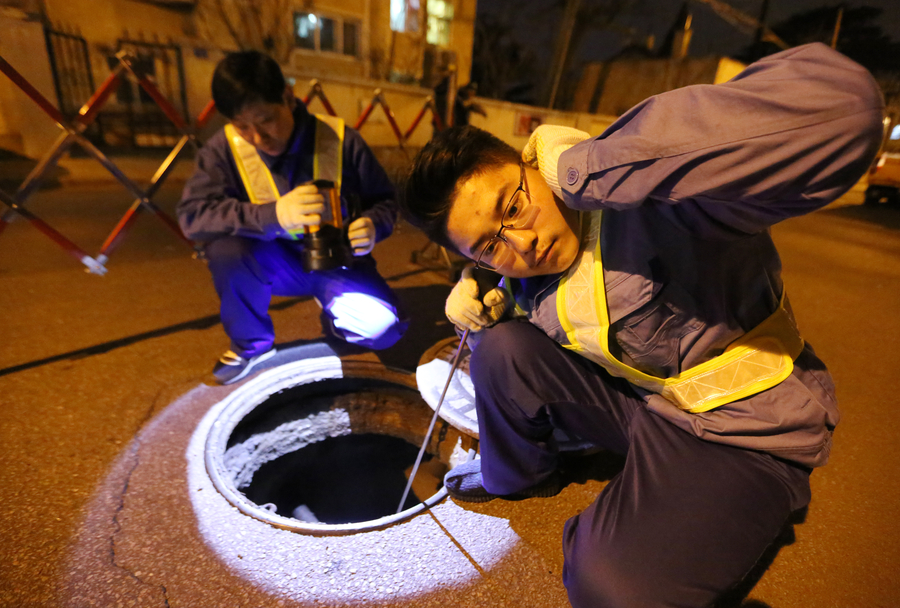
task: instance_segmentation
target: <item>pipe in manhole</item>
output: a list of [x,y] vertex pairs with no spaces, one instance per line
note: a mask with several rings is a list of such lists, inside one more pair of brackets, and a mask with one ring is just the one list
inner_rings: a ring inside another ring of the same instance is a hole
[[321,358],[294,362],[266,372],[248,382],[222,403],[205,442],[206,469],[217,490],[239,511],[277,527],[308,534],[346,534],[382,528],[415,515],[444,498],[443,474],[455,465],[474,456],[474,440],[441,421],[436,425],[404,511],[394,514],[433,413],[418,392],[413,374],[371,363]]

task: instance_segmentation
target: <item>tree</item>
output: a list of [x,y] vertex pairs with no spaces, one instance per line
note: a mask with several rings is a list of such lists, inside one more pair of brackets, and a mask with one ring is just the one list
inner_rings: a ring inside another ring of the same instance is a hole
[[[561,73],[549,73],[545,85],[545,94],[548,98],[555,97],[551,106],[559,108],[569,107],[574,86],[574,82],[581,70],[572,70],[573,62],[587,34],[599,31],[620,30],[615,21],[633,4],[633,0],[584,0],[576,3],[577,9],[571,30],[567,32],[559,31],[557,45],[565,44],[562,59],[558,66],[553,66]],[[552,80],[558,78],[564,93],[553,96],[549,94],[553,90]],[[573,0],[557,0],[557,4],[561,10]],[[569,41],[563,42],[567,36]]]
[[489,14],[479,17],[476,22],[473,51],[472,81],[477,82],[479,96],[521,103],[533,104],[538,72],[534,67],[537,60],[535,53],[517,38],[515,28],[509,20],[509,11],[499,15]]
[[475,40],[473,52],[473,79],[479,83],[479,95],[534,105],[545,102],[556,73],[549,64],[553,37],[568,38],[564,59],[559,62],[560,79],[556,107],[565,107],[571,94],[573,78],[577,79],[576,56],[586,36],[593,31],[619,29],[615,21],[634,0],[583,0],[578,3],[578,11],[572,29],[557,33],[556,26],[565,11],[567,0],[544,0],[540,2],[523,3],[510,0],[502,2],[496,0],[483,9],[479,2],[479,13],[475,28]]
[[[831,44],[840,11],[840,26],[836,47],[841,52],[873,72],[900,71],[900,43],[894,42],[874,23],[881,15],[883,9],[867,6],[843,7],[840,3],[795,14],[771,28],[775,33],[790,45],[795,46],[813,42]],[[781,50],[770,43],[762,42],[748,46],[737,58],[747,63]]]
[[198,0],[198,20],[201,24],[206,38],[213,41],[219,36],[214,36],[213,32],[226,32],[231,42],[240,50],[257,50],[267,53],[280,63],[286,62],[294,44],[292,10],[292,0]]

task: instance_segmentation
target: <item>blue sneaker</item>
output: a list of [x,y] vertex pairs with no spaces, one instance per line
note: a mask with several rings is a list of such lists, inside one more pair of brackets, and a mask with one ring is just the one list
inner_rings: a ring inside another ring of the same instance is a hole
[[258,364],[269,359],[275,355],[276,351],[274,348],[250,358],[245,358],[230,350],[224,353],[216,364],[213,370],[213,374],[219,384],[226,385],[239,381],[243,378]]

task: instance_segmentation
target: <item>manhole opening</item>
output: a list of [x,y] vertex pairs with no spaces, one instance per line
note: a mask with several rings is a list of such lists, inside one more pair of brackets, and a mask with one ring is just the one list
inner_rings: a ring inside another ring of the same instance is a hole
[[[411,375],[392,371],[383,378],[347,375],[285,387],[259,401],[256,405],[223,412],[219,419],[222,423],[207,445],[208,466],[216,468],[217,475],[229,488],[223,494],[245,512],[279,526],[301,530],[310,525],[316,530],[329,525],[364,525],[394,516],[433,413],[414,387]],[[466,459],[473,440],[439,420],[429,441],[423,461],[403,509],[412,509],[440,492],[444,475],[455,463]]]
[[[282,516],[313,523],[339,524],[369,521],[395,513],[408,479],[408,473],[418,453],[418,447],[400,438],[372,433],[364,433],[329,438],[280,457],[261,466],[244,492],[248,499]],[[412,493],[407,497],[404,509],[411,508],[440,490],[443,476],[449,468],[431,455],[423,459]]]

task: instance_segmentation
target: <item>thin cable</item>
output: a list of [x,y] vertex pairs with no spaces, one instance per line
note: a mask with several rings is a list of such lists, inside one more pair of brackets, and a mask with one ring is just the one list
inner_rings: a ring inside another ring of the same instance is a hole
[[438,416],[441,407],[454,374],[458,367],[461,358],[461,354],[466,342],[470,330],[466,328],[463,334],[451,365],[451,369],[430,423],[407,484],[398,507],[397,514],[402,511],[417,472],[428,444]]

